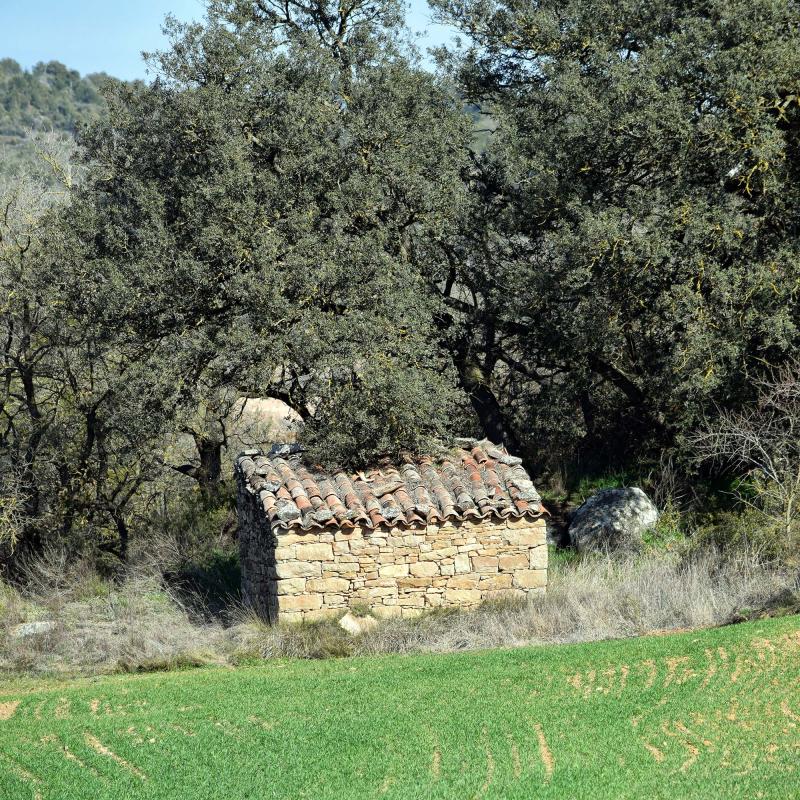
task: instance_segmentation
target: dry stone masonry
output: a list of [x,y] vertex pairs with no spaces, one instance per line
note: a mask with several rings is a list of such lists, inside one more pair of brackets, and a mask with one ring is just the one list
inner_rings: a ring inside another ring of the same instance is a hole
[[439,606],[474,606],[485,600],[544,592],[547,584],[547,544],[542,502],[518,459],[490,443],[459,439],[459,448],[437,459],[425,458],[354,475],[343,473],[323,474],[304,465],[299,454],[287,446],[275,447],[269,454],[247,451],[237,461],[243,599],[267,621],[297,621],[342,616],[350,608],[369,608],[375,616],[412,616]]

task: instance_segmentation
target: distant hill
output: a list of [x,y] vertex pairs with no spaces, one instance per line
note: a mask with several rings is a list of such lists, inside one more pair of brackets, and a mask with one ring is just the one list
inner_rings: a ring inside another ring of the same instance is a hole
[[40,62],[30,70],[24,70],[14,59],[0,59],[0,174],[15,172],[23,162],[32,157],[32,148],[28,139],[30,131],[56,130],[74,134],[80,126],[105,113],[106,105],[100,90],[111,77],[102,72],[84,76],[56,61]]
[[[24,70],[13,58],[0,59],[0,176],[14,173],[26,162],[34,158],[33,148],[29,140],[30,132],[54,130],[75,134],[81,126],[106,113],[106,104],[101,91],[104,84],[115,79],[105,73],[94,73],[83,76],[57,61],[40,62],[30,70]],[[491,133],[498,126],[491,115],[479,107],[465,104],[465,110],[472,119],[475,129],[473,148],[477,151],[484,151]]]

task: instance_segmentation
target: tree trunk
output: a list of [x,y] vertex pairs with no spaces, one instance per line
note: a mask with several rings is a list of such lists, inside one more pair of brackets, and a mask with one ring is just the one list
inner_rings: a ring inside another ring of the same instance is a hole
[[478,418],[485,437],[494,443],[504,445],[511,453],[518,454],[522,451],[520,440],[506,418],[501,405],[489,386],[487,377],[479,366],[457,356],[455,362],[462,386],[467,393]]
[[123,563],[127,562],[129,547],[129,531],[123,515],[121,514],[115,516],[115,523],[117,528],[119,539],[119,555],[120,559]]
[[212,501],[218,496],[221,487],[222,469],[222,442],[195,435],[195,442],[200,462],[199,466],[193,476],[198,482],[202,494],[205,500]]
[[588,391],[584,389],[579,393],[579,401],[588,438],[594,436],[596,424],[596,410]]
[[649,407],[651,402],[646,393],[631,379],[615,366],[603,360],[595,354],[589,354],[588,361],[590,369],[615,386],[628,400],[641,422],[646,423],[661,435],[666,434],[666,428],[663,422],[656,418]]

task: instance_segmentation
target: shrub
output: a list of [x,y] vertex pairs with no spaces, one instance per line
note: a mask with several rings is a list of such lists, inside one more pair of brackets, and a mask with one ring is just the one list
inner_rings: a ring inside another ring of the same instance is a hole
[[[131,671],[141,668],[154,669],[159,664],[176,666],[195,660],[203,663],[224,661],[224,636],[220,625],[194,623],[178,598],[165,588],[159,576],[146,572],[129,571],[117,580],[106,580],[93,569],[90,561],[71,561],[60,551],[49,549],[39,558],[27,558],[23,564],[23,574],[15,586],[0,581],[0,671],[20,671],[40,673],[65,673]],[[23,636],[11,635],[17,623],[49,619],[57,624],[46,633]]]
[[658,519],[654,527],[643,532],[642,537],[642,543],[645,550],[663,550],[667,551],[678,550],[684,547],[686,540],[684,516],[671,499],[668,499],[666,505],[660,509]]
[[800,565],[800,525],[795,524],[788,531],[782,523],[758,509],[752,507],[739,511],[721,511],[704,521],[693,534],[692,543],[694,547],[704,548],[710,546],[717,548],[725,554],[742,550],[752,552],[762,559],[779,562],[791,567]]
[[[768,538],[775,539],[776,556],[788,548],[796,550],[800,520],[800,437],[797,430],[800,425],[800,361],[794,361],[773,372],[770,377],[757,382],[758,398],[751,406],[737,411],[723,410],[690,440],[697,460],[715,465],[734,478],[733,491],[741,506],[761,514],[762,520],[754,520],[755,536],[762,528]],[[775,532],[778,527],[784,529],[781,537]]]

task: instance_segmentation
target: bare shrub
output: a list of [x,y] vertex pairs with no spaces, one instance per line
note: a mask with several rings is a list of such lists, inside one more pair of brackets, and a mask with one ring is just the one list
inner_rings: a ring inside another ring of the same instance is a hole
[[9,556],[14,550],[24,531],[24,493],[18,473],[7,465],[0,472],[0,560],[7,560]]
[[164,525],[163,529],[145,532],[132,543],[131,552],[131,563],[137,572],[155,576],[174,571],[180,568],[186,562],[186,555],[184,543],[175,532]]
[[80,586],[90,570],[85,561],[73,558],[65,548],[47,544],[39,554],[35,555],[28,553],[21,558],[18,567],[20,582],[25,594],[47,604],[51,609],[55,609],[66,600],[80,591]]
[[660,512],[672,510],[679,513],[686,507],[691,499],[692,491],[686,478],[675,465],[673,455],[667,451],[660,456],[658,465],[651,470],[645,481],[647,487],[654,503]]
[[760,382],[758,400],[751,408],[736,412],[720,410],[716,419],[691,439],[697,460],[711,462],[733,472],[740,479],[734,488],[734,493],[740,503],[762,516],[762,525],[771,526],[783,539],[784,551],[793,552],[797,550],[800,515],[800,362],[794,362],[774,372],[771,377]]

